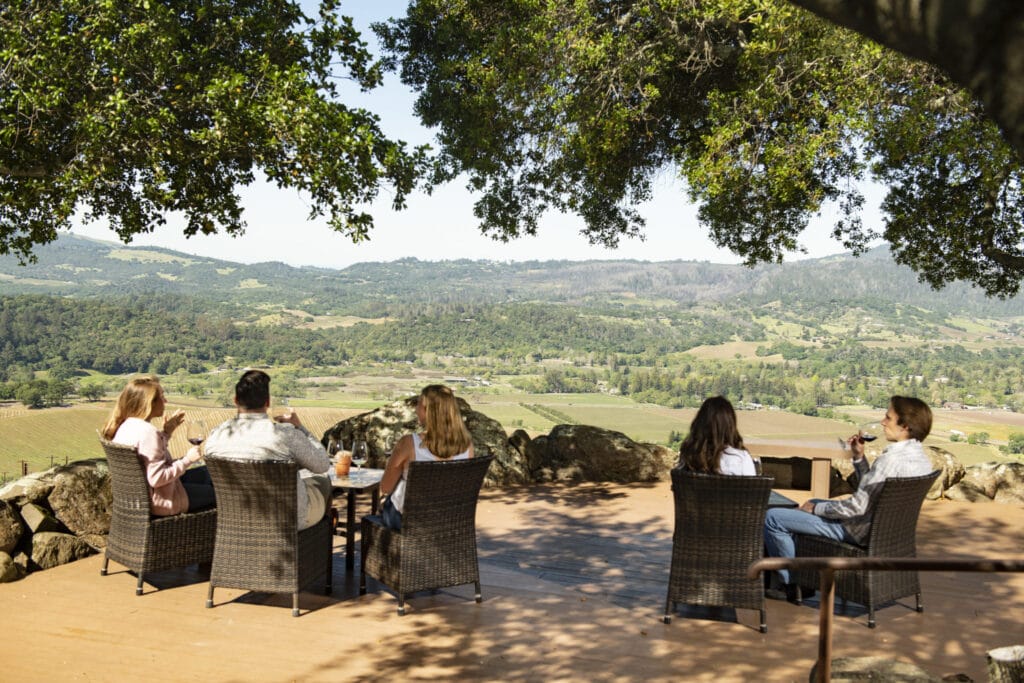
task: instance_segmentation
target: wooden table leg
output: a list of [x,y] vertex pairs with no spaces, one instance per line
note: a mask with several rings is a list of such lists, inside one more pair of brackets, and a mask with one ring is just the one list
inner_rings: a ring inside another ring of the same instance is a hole
[[354,544],[356,491],[353,489],[348,489],[347,494],[346,529],[346,555],[345,564],[347,573],[354,571]]

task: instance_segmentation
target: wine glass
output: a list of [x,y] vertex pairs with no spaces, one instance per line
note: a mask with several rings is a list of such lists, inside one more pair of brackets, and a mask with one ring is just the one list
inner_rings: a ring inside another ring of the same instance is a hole
[[357,469],[362,467],[367,462],[368,456],[368,446],[366,441],[362,439],[358,439],[353,442],[352,451],[352,461]]
[[207,435],[206,423],[202,420],[190,420],[186,426],[186,438],[189,443],[196,446],[202,445]]
[[[858,429],[862,442],[867,443],[874,441],[884,435],[884,429],[879,421],[875,421],[859,424]],[[839,437],[839,441],[840,445],[843,450],[849,450],[849,446],[845,438]]]

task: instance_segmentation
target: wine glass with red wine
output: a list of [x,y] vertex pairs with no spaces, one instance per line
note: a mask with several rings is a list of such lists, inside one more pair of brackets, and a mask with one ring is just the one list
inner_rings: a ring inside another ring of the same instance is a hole
[[[884,430],[880,422],[874,421],[858,425],[858,433],[863,443],[870,443],[883,436]],[[839,437],[839,441],[840,445],[843,450],[848,450],[847,440],[843,437]]]
[[186,438],[189,443],[196,446],[202,444],[206,437],[207,431],[205,422],[201,420],[190,420],[187,425]]

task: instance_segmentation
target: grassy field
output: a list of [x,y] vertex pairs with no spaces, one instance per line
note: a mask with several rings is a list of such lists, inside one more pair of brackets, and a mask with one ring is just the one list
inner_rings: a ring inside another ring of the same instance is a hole
[[[695,411],[635,403],[627,398],[607,395],[562,394],[526,394],[507,388],[459,389],[458,393],[474,408],[500,422],[510,432],[520,428],[535,436],[548,433],[555,424],[566,422],[594,425],[622,432],[637,441],[667,443],[670,432],[686,433]],[[65,462],[102,455],[96,438],[111,409],[112,399],[32,411],[18,404],[0,404],[0,478],[17,476],[24,460],[32,472]],[[838,437],[850,434],[857,424],[881,418],[881,411],[852,406],[837,409],[837,413],[847,415],[851,421],[817,418],[777,411],[739,411],[739,427],[751,450],[763,455],[785,455],[788,449],[798,448],[802,454],[838,455]],[[312,392],[308,398],[290,400],[308,428],[318,435],[345,418],[415,393],[424,384],[445,379],[438,373],[415,373],[407,377],[346,376],[335,385]],[[936,411],[933,433],[926,442],[952,451],[964,464],[1017,459],[1000,453],[996,444],[1003,443],[1011,432],[1024,431],[1024,415],[999,411]],[[188,420],[204,420],[209,428],[232,416],[233,410],[171,394],[171,410],[184,408]],[[987,431],[993,443],[985,445],[949,442],[951,429],[967,433]],[[186,450],[183,429],[172,439],[171,450],[176,456]]]
[[[87,458],[104,457],[96,436],[108,417],[112,405],[109,400],[57,408],[30,410],[10,405],[0,408],[0,479],[11,478],[21,473],[21,461],[27,461],[29,471],[40,471],[53,465]],[[341,420],[364,411],[359,409],[334,407],[296,407],[305,426],[313,433],[319,435]],[[186,413],[186,420],[203,420],[209,429],[235,414],[233,409],[221,408],[175,402],[171,396],[170,410],[184,409]],[[176,456],[187,451],[184,429],[179,429],[171,439],[170,450]]]

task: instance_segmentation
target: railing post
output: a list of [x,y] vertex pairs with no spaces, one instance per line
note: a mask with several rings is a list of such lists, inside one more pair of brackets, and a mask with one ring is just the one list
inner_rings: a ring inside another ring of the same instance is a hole
[[834,570],[828,568],[820,569],[819,639],[817,677],[817,683],[828,683],[831,679],[832,642],[835,584]]

